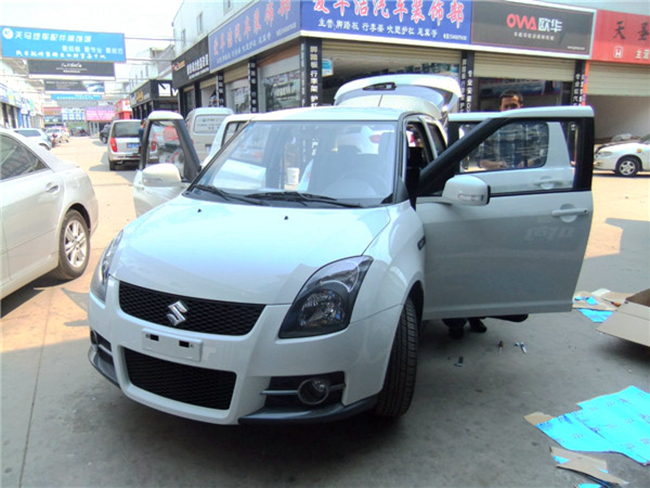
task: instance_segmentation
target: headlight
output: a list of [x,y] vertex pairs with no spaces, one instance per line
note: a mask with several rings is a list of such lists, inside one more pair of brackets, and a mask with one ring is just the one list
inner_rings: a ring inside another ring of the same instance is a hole
[[610,151],[597,151],[596,154],[597,156],[602,157],[607,157],[612,156],[613,153]]
[[279,338],[290,338],[314,336],[331,333],[344,329],[348,326],[356,298],[367,271],[373,258],[360,256],[335,262],[325,266],[316,272],[306,283],[302,288],[289,311],[280,329]]
[[99,299],[104,303],[106,298],[107,285],[110,267],[115,253],[123,234],[122,230],[111,242],[104,251],[96,268],[91,281],[91,292]]

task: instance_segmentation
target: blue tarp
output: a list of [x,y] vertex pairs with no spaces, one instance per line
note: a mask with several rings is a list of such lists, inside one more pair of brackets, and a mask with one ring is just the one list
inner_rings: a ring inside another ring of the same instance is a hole
[[614,452],[623,454],[644,465],[650,464],[650,394],[632,386],[620,392],[595,398],[578,404],[582,410],[563,415],[537,425],[538,428],[566,449],[575,451],[596,452]]

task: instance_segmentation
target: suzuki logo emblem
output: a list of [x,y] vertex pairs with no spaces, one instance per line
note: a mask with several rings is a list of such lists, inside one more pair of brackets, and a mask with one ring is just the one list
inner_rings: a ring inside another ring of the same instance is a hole
[[183,314],[188,312],[188,307],[180,300],[168,306],[168,309],[172,312],[166,315],[173,327],[175,327],[182,323],[186,321],[186,318]]

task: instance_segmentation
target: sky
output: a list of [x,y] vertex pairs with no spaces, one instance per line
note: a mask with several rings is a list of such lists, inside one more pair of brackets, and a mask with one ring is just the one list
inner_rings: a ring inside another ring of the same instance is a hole
[[[91,32],[124,33],[127,58],[135,58],[138,53],[150,47],[164,47],[170,43],[154,40],[161,38],[171,39],[173,35],[172,22],[183,0],[112,0],[108,1],[100,0],[0,0],[0,25],[18,27],[49,28],[78,31]],[[116,63],[116,78],[128,78],[129,68],[125,63]],[[136,40],[132,38],[147,38],[147,40]]]

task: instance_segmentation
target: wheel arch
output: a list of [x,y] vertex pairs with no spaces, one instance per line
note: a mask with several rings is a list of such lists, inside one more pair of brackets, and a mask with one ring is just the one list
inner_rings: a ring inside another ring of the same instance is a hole
[[636,161],[639,165],[640,169],[642,166],[642,162],[640,158],[637,155],[633,154],[627,154],[622,156],[617,160],[617,164],[626,159],[632,159]]
[[74,210],[80,213],[84,220],[88,229],[92,229],[92,224],[91,220],[90,215],[85,206],[80,203],[76,203],[72,205],[65,211],[64,216],[70,211]]

